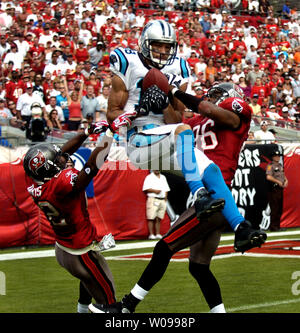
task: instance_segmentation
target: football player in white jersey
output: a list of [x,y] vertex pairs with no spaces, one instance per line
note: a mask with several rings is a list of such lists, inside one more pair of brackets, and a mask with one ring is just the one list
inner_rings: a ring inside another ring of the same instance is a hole
[[[169,23],[161,20],[156,20],[148,23],[143,30],[140,40],[140,52],[131,49],[117,48],[110,54],[110,69],[115,74],[112,79],[112,87],[108,102],[107,118],[110,123],[117,117],[121,115],[132,124],[128,128],[127,136],[128,142],[127,151],[129,159],[133,164],[142,169],[159,169],[163,171],[171,170],[184,176],[192,192],[195,196],[195,205],[198,218],[202,215],[207,215],[222,209],[224,205],[224,200],[214,197],[213,199],[205,188],[201,179],[206,167],[212,163],[202,152],[196,152],[200,156],[195,156],[193,132],[189,126],[181,123],[184,105],[175,99],[170,104],[167,96],[156,86],[151,87],[142,93],[142,81],[149,70],[153,67],[160,69],[163,73],[168,74],[171,81],[176,75],[176,80],[180,81],[181,87],[185,90],[187,86],[187,80],[190,74],[189,66],[184,59],[176,57],[177,45],[175,31]],[[169,153],[176,150],[175,154]]]
[[[170,102],[165,94],[156,86],[149,87],[145,92],[141,92],[142,80],[151,67],[156,67],[169,76],[169,83],[173,84],[174,74],[179,82],[180,90],[186,90],[186,80],[189,74],[189,69],[184,60],[176,57],[177,44],[173,28],[165,21],[158,20],[149,22],[145,27],[140,38],[140,52],[120,48],[113,51],[110,57],[111,69],[114,74],[112,81],[112,89],[108,104],[107,117],[110,123],[117,117],[126,121],[130,125],[128,131],[128,157],[133,164],[144,169],[159,169],[163,171],[176,173],[180,170],[188,184],[194,196],[194,208],[184,213],[166,235],[156,244],[150,264],[146,268],[138,282],[127,296],[121,302],[111,306],[107,306],[100,304],[90,304],[89,309],[93,312],[133,312],[136,306],[147,294],[154,284],[160,280],[173,254],[205,237],[223,225],[223,217],[219,212],[221,208],[223,216],[240,237],[235,242],[237,251],[243,251],[257,245],[252,244],[252,236],[257,236],[252,227],[245,223],[243,216],[239,213],[230,191],[225,183],[220,170],[217,165],[207,158],[200,150],[194,149],[194,137],[190,126],[181,123],[183,106],[178,100],[170,95]],[[204,187],[211,189],[209,194]]]

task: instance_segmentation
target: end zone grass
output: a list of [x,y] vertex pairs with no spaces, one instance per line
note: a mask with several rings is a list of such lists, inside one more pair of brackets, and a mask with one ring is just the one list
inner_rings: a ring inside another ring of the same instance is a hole
[[[241,313],[300,313],[300,258],[260,258],[244,256],[237,256],[212,261],[211,268],[220,284],[225,305],[228,312]],[[57,264],[55,257],[43,258],[0,261],[0,270],[5,274],[6,282],[6,295],[0,295],[0,313],[75,313],[78,299],[79,282]],[[137,313],[191,313],[208,312],[208,307],[198,286],[188,272],[188,262],[171,262],[164,277],[151,291],[137,309]],[[131,261],[108,260],[115,279],[118,300],[128,293],[140,276],[148,261],[135,260]],[[138,250],[122,251],[109,251],[104,254],[108,257],[136,253],[147,252],[152,253],[152,249],[146,248]],[[299,271],[299,275],[293,273]]]

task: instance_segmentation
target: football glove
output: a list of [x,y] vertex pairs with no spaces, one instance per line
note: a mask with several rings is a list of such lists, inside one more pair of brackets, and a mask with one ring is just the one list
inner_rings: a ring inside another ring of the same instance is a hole
[[154,85],[150,87],[143,93],[143,94],[139,103],[139,104],[136,108],[137,111],[139,115],[144,116],[148,115],[150,111],[151,111],[156,114],[162,113],[162,110],[166,108],[168,106],[169,102],[167,95],[159,88],[155,85]]
[[90,124],[85,130],[85,134],[87,135],[96,134],[100,134],[106,131],[109,127],[109,125],[107,121],[105,120],[101,120],[103,121],[98,121],[100,122]]
[[107,250],[116,246],[114,238],[112,234],[110,233],[106,235],[102,238],[102,240],[98,243],[99,245],[100,251],[104,251]]
[[137,111],[127,111],[119,116],[114,120],[110,126],[110,128],[113,132],[117,132],[118,131],[120,127],[126,126],[130,126],[132,124],[132,120],[134,120],[135,119],[137,115]]

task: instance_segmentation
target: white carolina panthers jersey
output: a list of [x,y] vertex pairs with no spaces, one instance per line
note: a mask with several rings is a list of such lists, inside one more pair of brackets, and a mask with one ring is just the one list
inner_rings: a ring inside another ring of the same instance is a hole
[[[138,52],[128,48],[116,48],[110,55],[110,67],[111,71],[122,79],[129,93],[128,100],[124,108],[124,111],[130,111],[135,110],[135,108],[139,103],[142,91],[142,81],[149,69],[143,63]],[[160,71],[167,75],[171,84],[174,80],[179,81],[179,85],[181,85],[188,81],[188,79],[191,73],[188,63],[182,58],[176,57],[174,61],[171,65],[167,65]],[[138,127],[150,124],[159,125],[164,125],[163,114],[155,114],[150,112],[148,116],[138,118],[134,120],[132,126],[138,126]]]

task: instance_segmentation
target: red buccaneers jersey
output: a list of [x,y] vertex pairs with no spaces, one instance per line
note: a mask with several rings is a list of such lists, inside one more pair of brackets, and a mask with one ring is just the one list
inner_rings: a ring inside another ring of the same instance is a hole
[[8,81],[5,86],[6,93],[6,97],[7,99],[15,102],[16,104],[18,99],[25,91],[27,89],[25,88],[25,84],[23,81],[19,80],[18,82]]
[[100,241],[99,240],[96,234],[96,228],[90,221],[87,207],[87,203],[84,190],[76,193],[72,192],[75,180],[79,171],[73,168],[74,169],[65,169],[47,182],[41,185],[36,184],[33,180],[28,178],[30,186],[27,189],[40,209],[44,212],[50,223],[55,233],[56,241],[63,246],[74,249],[78,249],[86,247],[91,244],[94,240]]
[[227,185],[230,185],[235,173],[238,163],[239,154],[244,141],[247,139],[250,126],[251,116],[252,111],[250,106],[244,101],[238,98],[228,98],[219,104],[220,107],[231,111],[235,110],[234,112],[238,114],[241,120],[239,128],[236,130],[228,129],[216,124],[214,120],[201,115],[193,118],[187,122],[192,128],[195,136],[196,147],[201,150],[213,161],[220,167],[224,178]]

